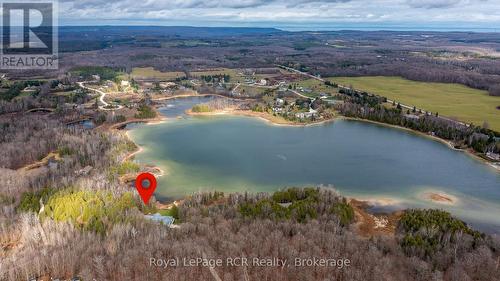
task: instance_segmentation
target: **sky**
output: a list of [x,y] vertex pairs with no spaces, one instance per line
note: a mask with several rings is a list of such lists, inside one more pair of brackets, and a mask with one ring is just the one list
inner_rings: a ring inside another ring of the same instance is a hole
[[275,27],[285,29],[340,29],[344,27],[388,27],[383,29],[405,27],[409,29],[486,29],[491,28],[500,30],[500,0],[95,0],[94,0],[59,0],[59,25],[178,25],[201,26],[236,26]]

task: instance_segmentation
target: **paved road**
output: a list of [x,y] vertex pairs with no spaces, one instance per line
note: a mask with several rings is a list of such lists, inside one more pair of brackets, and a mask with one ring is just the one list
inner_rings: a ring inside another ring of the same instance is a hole
[[106,107],[112,106],[104,100],[106,93],[100,90],[88,87],[84,85],[86,83],[93,82],[95,81],[86,81],[84,82],[79,82],[77,83],[81,88],[96,92],[99,94],[100,94],[99,100],[102,105],[98,107],[100,108],[98,109],[105,110],[115,110],[123,108],[123,106],[119,105],[115,106],[117,107],[109,108]]

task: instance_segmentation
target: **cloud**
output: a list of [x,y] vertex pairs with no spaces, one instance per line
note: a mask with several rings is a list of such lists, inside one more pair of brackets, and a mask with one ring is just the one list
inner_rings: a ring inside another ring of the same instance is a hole
[[254,22],[278,22],[294,24],[300,24],[334,22],[338,23],[347,22],[386,22],[390,23],[405,22],[449,22],[458,21],[500,23],[500,6],[494,3],[499,0],[324,0],[113,0],[60,0],[61,19],[66,23],[87,21],[91,24],[105,24],[116,23],[125,24],[156,21],[168,24],[172,23],[189,25],[193,22],[197,25],[205,23],[230,23],[246,23],[250,25]]
[[147,0],[140,2],[136,1],[124,0],[111,1],[105,0],[82,0],[78,1],[74,0],[61,0],[61,2],[72,3],[75,8],[93,8],[106,5],[106,6],[116,4],[120,6],[130,5],[130,8],[149,8],[175,9],[198,8],[235,8],[233,9],[260,7],[261,6],[276,4],[280,4],[284,6],[297,6],[310,3],[339,3],[352,1],[354,0],[171,0],[167,1],[161,0]]
[[410,6],[414,8],[426,8],[430,9],[435,8],[442,8],[451,7],[459,4],[464,1],[456,0],[406,0],[406,3]]

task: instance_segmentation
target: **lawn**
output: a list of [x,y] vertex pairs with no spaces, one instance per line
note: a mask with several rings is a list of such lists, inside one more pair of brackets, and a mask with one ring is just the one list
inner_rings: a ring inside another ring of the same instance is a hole
[[253,97],[259,96],[265,93],[267,89],[266,88],[254,87],[245,85],[241,85],[237,90],[237,92]]
[[165,81],[176,80],[174,79],[185,77],[185,73],[183,72],[162,72],[158,71],[151,67],[148,67],[144,68],[133,68],[131,75],[131,77],[137,80],[146,79],[156,79]]
[[495,108],[500,105],[500,97],[489,96],[487,91],[474,89],[458,84],[437,83],[419,82],[407,80],[399,77],[380,77],[344,77],[328,78],[328,80],[347,86],[351,85],[356,89],[374,93],[402,103],[406,105],[415,106],[431,112],[437,112],[441,115],[453,118],[477,125],[481,125],[486,121],[493,130],[500,131],[500,110]]

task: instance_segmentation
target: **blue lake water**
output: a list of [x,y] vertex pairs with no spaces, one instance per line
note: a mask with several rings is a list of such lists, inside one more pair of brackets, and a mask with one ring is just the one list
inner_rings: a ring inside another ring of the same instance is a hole
[[[442,143],[406,131],[363,122],[342,120],[320,125],[304,127],[276,126],[255,118],[225,116],[217,117],[188,117],[182,113],[197,103],[206,102],[210,98],[191,98],[171,101],[160,111],[170,119],[164,123],[151,125],[137,124],[129,127],[131,138],[145,150],[135,157],[140,162],[159,166],[167,173],[158,179],[159,184],[155,194],[158,198],[168,199],[179,198],[197,191],[216,190],[228,192],[241,191],[271,191],[290,186],[308,186],[325,185],[332,186],[346,196],[372,200],[382,209],[395,209],[413,207],[445,209],[482,230],[500,233],[500,173],[462,152],[452,150]],[[431,192],[445,193],[458,199],[455,205],[449,205],[432,202],[425,195]]]

